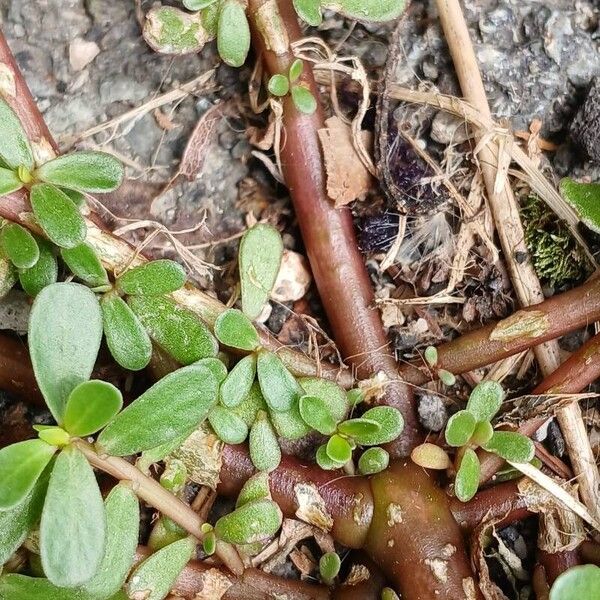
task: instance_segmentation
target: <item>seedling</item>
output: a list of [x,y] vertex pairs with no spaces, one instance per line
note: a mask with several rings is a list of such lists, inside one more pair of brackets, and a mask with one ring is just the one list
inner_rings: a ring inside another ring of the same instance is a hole
[[320,557],[319,564],[319,570],[321,578],[326,585],[332,585],[338,575],[341,565],[341,561],[339,555],[334,552],[327,552]]
[[428,346],[425,350],[424,357],[429,366],[434,369],[438,377],[443,384],[449,387],[454,385],[456,381],[455,375],[444,369],[437,369],[438,356],[437,349],[432,346]]
[[301,113],[310,114],[314,113],[317,107],[317,102],[311,91],[301,83],[297,83],[303,71],[303,63],[300,59],[296,59],[292,64],[287,75],[281,74],[276,74],[271,77],[268,84],[268,89],[271,94],[277,97],[282,97],[287,96],[291,91],[291,96],[295,106]]

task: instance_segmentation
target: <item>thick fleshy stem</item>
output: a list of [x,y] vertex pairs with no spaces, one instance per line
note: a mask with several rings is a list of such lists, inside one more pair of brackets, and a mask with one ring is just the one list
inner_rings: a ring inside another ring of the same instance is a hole
[[[306,62],[299,83],[308,88],[317,101],[317,110],[311,115],[303,113],[295,106],[290,94],[283,99],[283,144],[279,150],[284,178],[290,193],[319,294],[333,332],[333,336],[345,359],[351,363],[361,379],[381,374],[388,380],[382,403],[397,407],[403,413],[406,425],[403,434],[389,449],[394,456],[406,456],[419,441],[421,436],[415,411],[412,390],[399,380],[396,364],[388,345],[379,312],[374,305],[373,289],[355,236],[350,208],[335,208],[326,191],[326,175],[318,132],[325,127],[324,116],[311,66]],[[267,75],[287,74],[295,58],[291,44],[302,36],[291,0],[248,0],[248,13],[253,33],[253,44],[257,54],[261,57]]]
[[[459,374],[488,365],[533,347],[544,341],[556,338],[583,327],[600,318],[600,277],[569,291],[554,296],[537,305],[521,309],[505,319],[465,334],[449,342],[437,347],[438,357],[436,369],[444,369],[455,374]],[[419,365],[407,363],[400,365],[399,370],[402,378],[414,385],[422,385],[436,376],[426,364]]]

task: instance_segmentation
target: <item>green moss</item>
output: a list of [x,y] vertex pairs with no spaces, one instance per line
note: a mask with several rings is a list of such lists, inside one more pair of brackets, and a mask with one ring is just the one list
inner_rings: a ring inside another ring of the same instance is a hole
[[588,264],[584,254],[580,249],[564,223],[535,195],[530,195],[521,207],[521,215],[525,232],[525,241],[530,252],[535,270],[543,282],[555,287],[561,287],[577,282],[585,276],[588,270]]

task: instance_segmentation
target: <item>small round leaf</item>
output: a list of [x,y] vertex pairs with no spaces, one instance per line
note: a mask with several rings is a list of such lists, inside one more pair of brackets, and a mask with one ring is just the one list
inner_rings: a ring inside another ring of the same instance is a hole
[[271,495],[269,483],[269,477],[268,472],[260,471],[247,480],[240,491],[236,503],[236,508],[237,508],[251,501],[265,499],[271,499]]
[[30,193],[30,200],[33,212],[39,224],[49,239],[58,246],[66,248],[72,248],[80,244],[84,241],[87,231],[85,220],[68,196],[55,186],[45,183],[40,183],[33,186]]
[[58,264],[51,244],[45,240],[38,239],[39,257],[35,265],[19,272],[19,281],[22,287],[27,294],[32,297],[36,297],[44,288],[56,282],[58,277]]
[[236,309],[228,309],[221,313],[215,321],[214,330],[215,335],[221,343],[232,348],[241,349],[249,352],[254,350],[258,347],[260,342],[258,334],[248,317],[242,312]]
[[257,367],[257,373],[262,393],[269,407],[274,410],[284,412],[290,410],[293,404],[299,400],[300,396],[304,395],[304,391],[276,354],[262,349],[258,354]]
[[39,257],[39,250],[38,245],[35,239],[29,231],[20,225],[13,223],[8,223],[1,228],[0,233],[0,242],[3,250],[14,265],[19,269],[26,269],[35,265]]
[[109,192],[118,188],[122,181],[124,174],[124,168],[120,161],[110,154],[94,151],[83,151],[61,156],[42,165],[36,172],[37,178],[42,181],[58,186],[82,192],[93,193]]
[[455,480],[455,492],[456,496],[460,501],[465,502],[469,501],[476,493],[479,485],[480,465],[477,455],[474,450],[470,448],[466,448],[461,460],[460,465]]
[[219,391],[221,403],[225,406],[231,408],[239,405],[249,393],[255,378],[256,370],[256,356],[252,354],[245,357],[237,363],[222,383]]
[[6,446],[0,450],[0,510],[10,509],[25,499],[48,464],[55,453],[56,448],[39,439],[33,439]]
[[107,273],[96,253],[92,247],[87,243],[83,243],[70,249],[62,248],[60,253],[63,260],[74,276],[91,287],[96,287],[109,284],[109,281]]
[[315,396],[305,395],[299,399],[299,410],[303,420],[313,429],[324,435],[330,435],[336,430],[336,424],[326,403],[320,398]]
[[504,391],[501,385],[495,381],[485,381],[477,385],[471,393],[467,405],[466,410],[472,413],[479,422],[491,420],[499,410],[504,398]]
[[245,11],[245,5],[237,0],[224,0],[221,6],[219,16],[217,36],[217,46],[219,54],[225,63],[233,67],[239,67],[243,65],[246,59],[250,46],[250,30]]
[[66,406],[64,418],[64,428],[72,435],[78,437],[84,437],[92,434],[100,430],[112,420],[122,408],[123,401],[121,393],[113,384],[100,380],[91,380],[80,384],[70,393]]
[[371,447],[364,451],[360,457],[358,463],[358,469],[360,474],[365,475],[370,475],[378,473],[386,469],[389,464],[389,453],[381,447]]
[[271,471],[277,468],[281,460],[281,450],[273,429],[268,419],[267,414],[260,410],[250,430],[249,439],[249,451],[252,462],[256,468],[261,471]]
[[0,156],[6,165],[12,169],[16,169],[21,166],[23,166],[30,170],[34,167],[34,161],[32,151],[27,136],[19,119],[15,113],[5,100],[0,99],[0,130],[2,134],[0,137]]
[[335,470],[343,467],[345,463],[336,461],[331,459],[327,453],[327,445],[322,445],[317,449],[316,456],[316,461],[320,468],[324,470]]
[[280,74],[274,74],[270,79],[268,83],[268,89],[271,94],[278,97],[283,97],[289,93],[289,82],[288,78],[284,75]]
[[444,385],[449,387],[454,385],[456,383],[456,379],[455,375],[448,371],[444,369],[440,369],[437,373],[440,380]]
[[381,428],[377,433],[371,434],[363,434],[355,436],[356,442],[361,445],[366,446],[385,444],[394,440],[401,434],[404,427],[404,420],[400,411],[393,407],[379,406],[370,409],[363,413],[362,418],[367,420],[374,421],[380,424]]
[[208,419],[217,436],[224,442],[228,444],[240,444],[248,437],[248,427],[244,421],[232,411],[225,407],[217,405],[212,408],[208,415]]
[[327,454],[332,461],[343,464],[347,463],[352,458],[352,449],[348,441],[344,438],[336,434],[336,435],[331,436],[326,445],[326,450]]
[[446,441],[450,446],[459,447],[463,446],[468,443],[475,429],[476,424],[476,420],[472,413],[465,410],[461,410],[450,417],[446,426],[445,435]]
[[381,425],[378,421],[362,418],[353,418],[355,419],[350,419],[339,424],[338,431],[346,436],[361,439],[362,436],[371,436],[377,434],[381,429]]
[[334,552],[327,552],[320,557],[319,564],[319,570],[321,578],[326,584],[330,585],[340,572],[341,562],[339,555]]
[[214,531],[217,537],[226,542],[236,544],[247,544],[267,539],[274,535],[280,527],[282,522],[282,514],[277,504],[271,500],[263,499],[248,502],[218,520],[215,525]]
[[123,299],[115,294],[109,292],[101,298],[100,302],[102,313],[104,331],[108,347],[116,362],[124,368],[133,371],[141,370],[149,364],[152,354],[152,343],[144,328],[137,317]]
[[494,432],[493,427],[489,421],[478,422],[474,431],[470,441],[474,444],[480,446],[484,445],[489,442]]
[[322,0],[322,7],[332,9],[350,18],[368,22],[382,22],[389,21],[398,17],[404,11],[405,5],[405,0]]
[[116,282],[117,288],[126,295],[135,295],[158,296],[171,293],[181,288],[184,284],[186,280],[186,275],[182,266],[174,261],[163,259],[149,262],[131,269],[120,275]]
[[430,367],[434,367],[437,363],[438,359],[438,353],[437,349],[433,346],[428,346],[424,352],[424,357],[426,361]]
[[294,104],[299,111],[305,114],[313,114],[317,108],[317,103],[316,99],[310,90],[306,87],[302,85],[293,85],[291,89],[291,93]]
[[503,459],[518,463],[526,463],[531,461],[535,454],[535,447],[532,441],[527,437],[517,432],[505,431],[495,431],[489,441],[483,446],[485,450],[495,453]]

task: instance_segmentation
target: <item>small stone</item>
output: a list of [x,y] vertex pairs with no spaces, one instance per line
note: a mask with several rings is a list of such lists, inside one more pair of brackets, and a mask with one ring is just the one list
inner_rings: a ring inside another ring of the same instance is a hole
[[589,90],[585,101],[581,106],[574,119],[571,126],[571,134],[579,146],[585,151],[592,161],[600,164],[600,77],[597,77]]
[[421,423],[425,428],[431,431],[440,431],[445,427],[448,417],[446,408],[442,400],[438,395],[428,394],[424,394],[420,396],[418,406],[418,416]]
[[450,144],[459,144],[470,138],[470,131],[466,121],[443,111],[439,111],[433,120],[430,135],[433,140],[445,145]]
[[76,72],[82,70],[95,59],[100,52],[100,49],[96,43],[92,41],[87,41],[77,36],[70,44],[69,49],[69,60],[71,68]]
[[564,456],[565,452],[565,441],[559,426],[553,418],[549,423],[547,431],[547,441],[552,454],[560,458]]
[[311,277],[306,260],[303,256],[295,252],[288,250],[284,250],[281,264],[273,290],[271,293],[271,299],[281,302],[285,302],[296,301],[302,298],[307,292],[311,282]]

